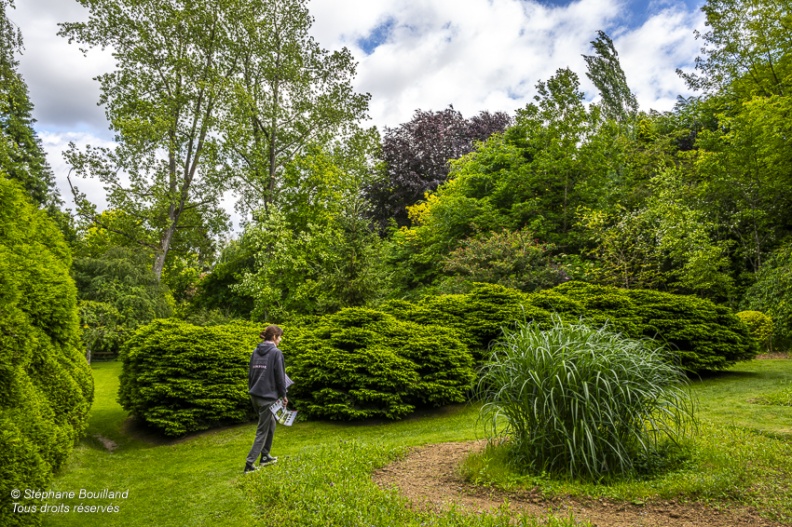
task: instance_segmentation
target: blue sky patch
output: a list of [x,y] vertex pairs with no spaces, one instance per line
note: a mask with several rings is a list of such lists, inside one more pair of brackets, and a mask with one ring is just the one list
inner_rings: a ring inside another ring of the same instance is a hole
[[366,37],[358,39],[357,42],[358,46],[368,55],[372,54],[375,49],[386,42],[392,32],[395,25],[395,20],[392,18],[389,19],[375,27]]
[[[677,6],[682,2],[687,9],[695,9],[700,8],[703,4],[705,0],[626,0],[627,7],[621,15],[619,22],[626,25],[627,28],[632,29],[642,26],[647,19],[666,8]],[[561,7],[569,5],[578,0],[534,0],[541,4],[550,7]]]

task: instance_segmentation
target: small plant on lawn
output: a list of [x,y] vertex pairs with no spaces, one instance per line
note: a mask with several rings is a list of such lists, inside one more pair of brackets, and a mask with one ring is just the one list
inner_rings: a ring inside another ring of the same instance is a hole
[[694,405],[684,373],[671,362],[671,355],[651,341],[627,339],[605,327],[596,329],[580,324],[565,324],[556,319],[552,328],[543,331],[536,323],[520,323],[494,345],[490,360],[482,369],[479,391],[483,404],[482,411],[492,439],[507,439],[512,460],[533,471],[544,471],[594,479],[637,472],[643,467],[656,466],[669,446],[681,446],[689,433],[695,428]]

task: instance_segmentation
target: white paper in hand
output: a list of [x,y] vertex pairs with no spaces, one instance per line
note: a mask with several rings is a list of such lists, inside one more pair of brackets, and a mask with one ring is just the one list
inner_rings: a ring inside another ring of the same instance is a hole
[[294,422],[298,413],[297,411],[288,410],[284,405],[282,399],[278,399],[270,408],[276,419],[278,423],[287,426],[291,426]]

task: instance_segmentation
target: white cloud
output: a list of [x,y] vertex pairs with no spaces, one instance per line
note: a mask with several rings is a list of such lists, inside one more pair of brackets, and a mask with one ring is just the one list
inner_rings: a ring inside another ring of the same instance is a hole
[[[57,186],[67,208],[74,209],[74,203],[70,186],[67,179],[70,169],[62,154],[68,149],[70,143],[74,143],[78,148],[83,149],[89,145],[96,147],[113,147],[115,143],[85,132],[57,132],[39,131],[39,135],[49,163],[56,177]],[[100,211],[107,207],[104,189],[100,181],[90,178],[82,179],[72,176],[72,183],[96,205]]]
[[91,50],[86,58],[80,51],[77,44],[68,44],[67,39],[57,36],[59,22],[87,20],[87,13],[77,2],[60,0],[27,0],[16,2],[16,9],[9,10],[9,18],[22,29],[25,50],[20,58],[20,72],[26,81],[34,107],[34,116],[42,129],[68,132],[79,130],[110,137],[103,110],[96,105],[99,98],[99,85],[93,78],[114,68],[114,61],[109,51]]
[[678,95],[686,95],[690,93],[683,80],[674,71],[680,67],[690,67],[699,51],[700,44],[694,39],[691,28],[704,26],[704,15],[700,12],[692,12],[670,8],[651,17],[639,28],[623,34],[615,42],[627,80],[634,92],[642,109],[671,110]]
[[[569,67],[580,76],[583,89],[592,100],[596,91],[586,77],[582,54],[592,54],[590,43],[600,28],[612,36],[628,80],[643,109],[669,110],[678,95],[689,93],[674,71],[680,67],[689,68],[699,50],[692,30],[704,28],[702,15],[687,2],[664,0],[579,0],[555,7],[531,0],[310,0],[309,7],[315,19],[312,34],[324,48],[348,47],[359,61],[356,89],[373,94],[370,113],[376,126],[395,126],[409,120],[416,109],[441,110],[451,104],[468,117],[482,110],[512,112],[531,101],[538,81],[548,79],[559,68]],[[102,110],[95,105],[99,97],[98,84],[92,78],[114,67],[110,53],[93,50],[87,58],[57,34],[57,22],[84,20],[87,12],[75,2],[60,0],[21,0],[9,14],[22,30],[26,46],[20,69],[28,84],[40,133],[64,197],[69,197],[68,187],[63,188],[68,171],[60,152],[77,131],[78,141],[97,143],[111,139]],[[378,45],[369,55],[361,44],[379,28]],[[82,185],[97,202],[101,189],[86,181]]]
[[[590,43],[601,28],[613,36],[629,81],[644,109],[670,110],[678,94],[687,94],[687,89],[675,73],[675,68],[691,64],[698,51],[692,30],[704,24],[701,16],[678,3],[658,2],[642,8],[655,13],[639,27],[630,28],[622,26],[629,18],[630,4],[625,0],[580,0],[561,7],[551,7],[534,1],[514,0],[427,0],[397,3],[392,1],[364,2],[357,0],[313,0],[310,7],[316,18],[314,33],[321,45],[333,49],[347,45],[359,60],[357,89],[372,94],[371,113],[373,122],[379,126],[395,126],[410,119],[415,109],[440,110],[451,104],[467,116],[483,110],[512,112],[531,101],[538,81],[548,79],[557,69],[568,67],[578,74],[590,100],[596,96],[595,89],[585,76],[585,65],[581,55],[592,53]],[[368,55],[360,43],[386,22],[390,24],[388,38]]]

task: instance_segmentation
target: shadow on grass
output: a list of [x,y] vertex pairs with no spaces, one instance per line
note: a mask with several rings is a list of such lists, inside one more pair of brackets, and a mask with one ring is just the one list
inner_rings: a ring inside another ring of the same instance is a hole
[[332,425],[337,425],[346,428],[392,425],[398,423],[409,423],[426,419],[445,417],[451,417],[470,408],[474,403],[467,402],[436,408],[421,408],[400,419],[372,418],[361,419],[349,421],[314,418],[297,421],[299,422],[322,423]]
[[155,428],[148,425],[144,422],[140,420],[130,416],[123,423],[121,428],[124,435],[129,438],[145,447],[149,447],[170,446],[179,444],[203,437],[220,433],[237,428],[249,426],[256,423],[254,421],[239,423],[229,423],[213,425],[210,429],[192,432],[187,434],[176,437],[169,437],[165,436]]
[[722,380],[723,381],[736,381],[750,379],[758,379],[764,376],[761,372],[731,371],[703,371],[691,377],[691,381],[695,382],[700,381]]

